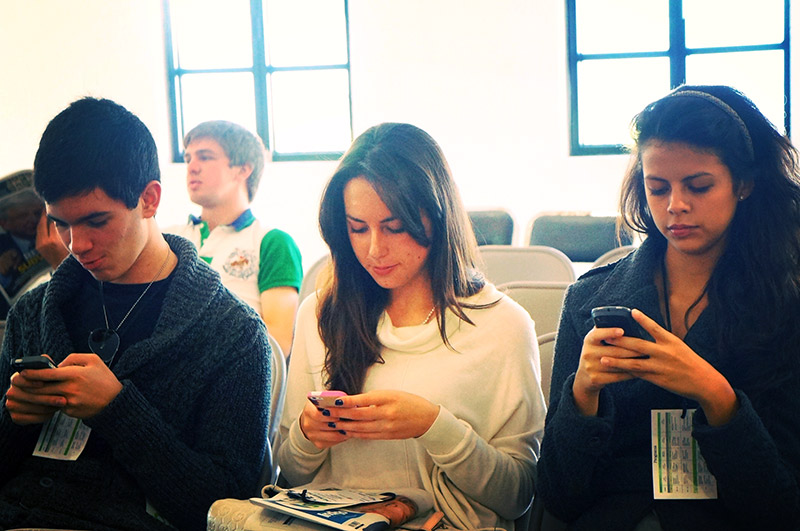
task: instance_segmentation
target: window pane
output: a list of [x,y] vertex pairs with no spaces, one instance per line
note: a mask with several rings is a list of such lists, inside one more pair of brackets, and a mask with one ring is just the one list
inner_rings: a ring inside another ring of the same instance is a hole
[[181,138],[192,128],[199,123],[208,120],[226,120],[235,122],[253,131],[256,131],[255,114],[255,103],[252,73],[231,73],[229,74],[188,74],[181,77],[181,89],[184,130],[181,134]]
[[576,0],[577,51],[582,54],[631,52],[642,51],[666,51],[669,47],[668,0],[607,0],[603,1],[593,0]]
[[579,143],[585,145],[631,145],[629,124],[633,116],[642,110],[644,106],[667,93],[669,89],[669,60],[665,58],[648,58],[646,59],[627,59],[582,61],[578,65],[578,83]]
[[187,69],[252,67],[252,43],[249,0],[227,0],[223,2],[216,0],[171,0],[171,19],[173,42],[177,50],[177,66]]
[[770,51],[691,55],[687,57],[686,68],[687,84],[721,84],[733,86],[750,98],[760,110],[780,131],[784,132],[784,84],[783,51]]
[[347,60],[347,53],[345,11],[343,2],[339,0],[272,0],[265,2],[264,17],[265,33],[268,37],[267,54],[268,62],[274,66],[299,66],[345,64]]
[[782,43],[784,35],[784,4],[783,0],[720,0],[684,0],[683,9],[687,47],[691,48]]
[[342,69],[335,70],[278,72],[271,75],[272,101],[271,99],[273,142],[274,150],[279,153],[345,151],[351,142],[348,77],[347,71]]

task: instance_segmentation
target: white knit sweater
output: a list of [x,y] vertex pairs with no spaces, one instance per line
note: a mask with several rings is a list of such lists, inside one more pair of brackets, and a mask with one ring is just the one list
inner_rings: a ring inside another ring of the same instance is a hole
[[534,473],[546,412],[540,382],[538,349],[534,325],[525,310],[490,285],[466,301],[473,304],[499,303],[489,308],[466,310],[475,327],[447,312],[447,332],[454,351],[443,345],[435,319],[423,326],[394,327],[385,312],[378,324],[378,336],[384,347],[382,354],[385,363],[370,367],[363,390],[400,390],[420,395],[441,406],[438,418],[424,435],[415,439],[383,441],[350,440],[322,451],[305,438],[296,420],[305,406],[307,391],[322,390],[324,348],[317,331],[315,296],[306,299],[299,310],[289,372],[288,388],[277,453],[282,473],[293,486],[309,483],[337,484],[345,487],[386,489],[408,487],[422,488],[434,495],[435,503],[452,524],[460,528],[495,527],[513,530],[513,520],[523,512],[532,498]]

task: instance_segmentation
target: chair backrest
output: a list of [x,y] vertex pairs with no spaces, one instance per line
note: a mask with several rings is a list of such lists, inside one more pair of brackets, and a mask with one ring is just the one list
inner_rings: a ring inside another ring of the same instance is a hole
[[271,357],[271,403],[270,410],[267,454],[263,463],[259,483],[259,488],[267,484],[272,484],[277,480],[278,470],[278,464],[272,453],[279,431],[279,427],[285,399],[287,383],[287,365],[280,346],[272,336],[268,334],[268,339],[272,350]]
[[629,245],[633,242],[628,234],[622,233],[622,242],[618,241],[616,228],[617,218],[612,216],[568,215],[542,215],[534,218],[530,226],[530,231],[527,243],[531,245],[545,245],[561,250],[574,262],[593,262],[605,252],[621,245]]
[[541,281],[564,281],[571,282],[575,280],[575,273],[571,262],[568,257],[556,249],[544,246],[531,246],[490,245],[478,247],[480,261],[483,266],[483,271],[490,282],[496,285],[514,281],[530,280]]
[[326,254],[315,261],[306,272],[303,278],[299,292],[299,301],[302,302],[307,296],[316,291],[318,279],[320,272],[324,270],[330,262],[330,256]]
[[287,366],[285,358],[279,345],[272,335],[268,334],[268,339],[272,349],[271,364],[272,373],[271,380],[272,398],[270,412],[269,437],[273,443],[277,434],[286,394]]
[[556,332],[550,332],[537,337],[539,348],[541,375],[541,386],[546,405],[549,407],[549,401],[552,373]]
[[636,249],[636,246],[632,245],[624,245],[626,246],[617,247],[608,251],[595,260],[590,267],[593,268],[612,263],[623,258]]
[[527,281],[514,281],[497,286],[498,290],[504,293],[523,307],[534,321],[537,336],[557,331],[565,293],[571,282],[549,282]]
[[509,245],[513,243],[514,223],[513,218],[509,212],[503,209],[496,209],[492,210],[469,211],[468,213],[478,245]]

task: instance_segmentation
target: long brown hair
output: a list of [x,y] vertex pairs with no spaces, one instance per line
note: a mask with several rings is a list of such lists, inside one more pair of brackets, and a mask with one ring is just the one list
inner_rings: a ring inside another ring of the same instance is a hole
[[[333,273],[317,307],[319,333],[325,346],[325,386],[352,394],[362,390],[368,368],[376,363],[382,363],[381,346],[377,337],[377,323],[388,301],[388,290],[379,286],[359,263],[352,249],[345,217],[344,188],[351,179],[361,176],[370,182],[394,216],[401,221],[405,231],[419,244],[430,249],[426,265],[429,271],[440,334],[444,343],[449,346],[445,328],[445,314],[448,309],[464,321],[471,323],[463,309],[470,307],[457,299],[475,295],[486,283],[475,267],[476,241],[444,155],[436,142],[424,131],[410,124],[385,123],[370,128],[358,137],[344,156],[323,192],[319,217],[320,231],[331,252]],[[428,237],[422,222],[422,212],[429,218],[432,229]]]

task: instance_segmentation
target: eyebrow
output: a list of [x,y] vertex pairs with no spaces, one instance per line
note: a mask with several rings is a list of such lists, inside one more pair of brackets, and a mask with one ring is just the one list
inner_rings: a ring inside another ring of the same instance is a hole
[[[385,223],[394,221],[400,219],[395,216],[390,216],[380,221],[380,223]],[[365,221],[348,214],[346,214],[346,217],[351,220],[357,222],[362,223],[366,223]]]
[[[713,174],[709,172],[701,172],[689,175],[680,179],[681,182],[692,180],[700,177],[707,176],[713,176]],[[646,175],[642,177],[645,179],[651,179],[663,181],[667,181],[668,179],[657,176],[650,175]]]
[[[203,148],[194,152],[195,155],[210,155],[217,156],[218,153],[214,150],[209,148]],[[193,155],[188,150],[184,152],[184,159]]]
[[51,221],[65,225],[74,225],[91,221],[93,220],[110,214],[110,211],[101,211],[99,212],[93,212],[85,216],[78,218],[73,224],[67,223],[67,222],[49,214],[47,214],[47,219]]

